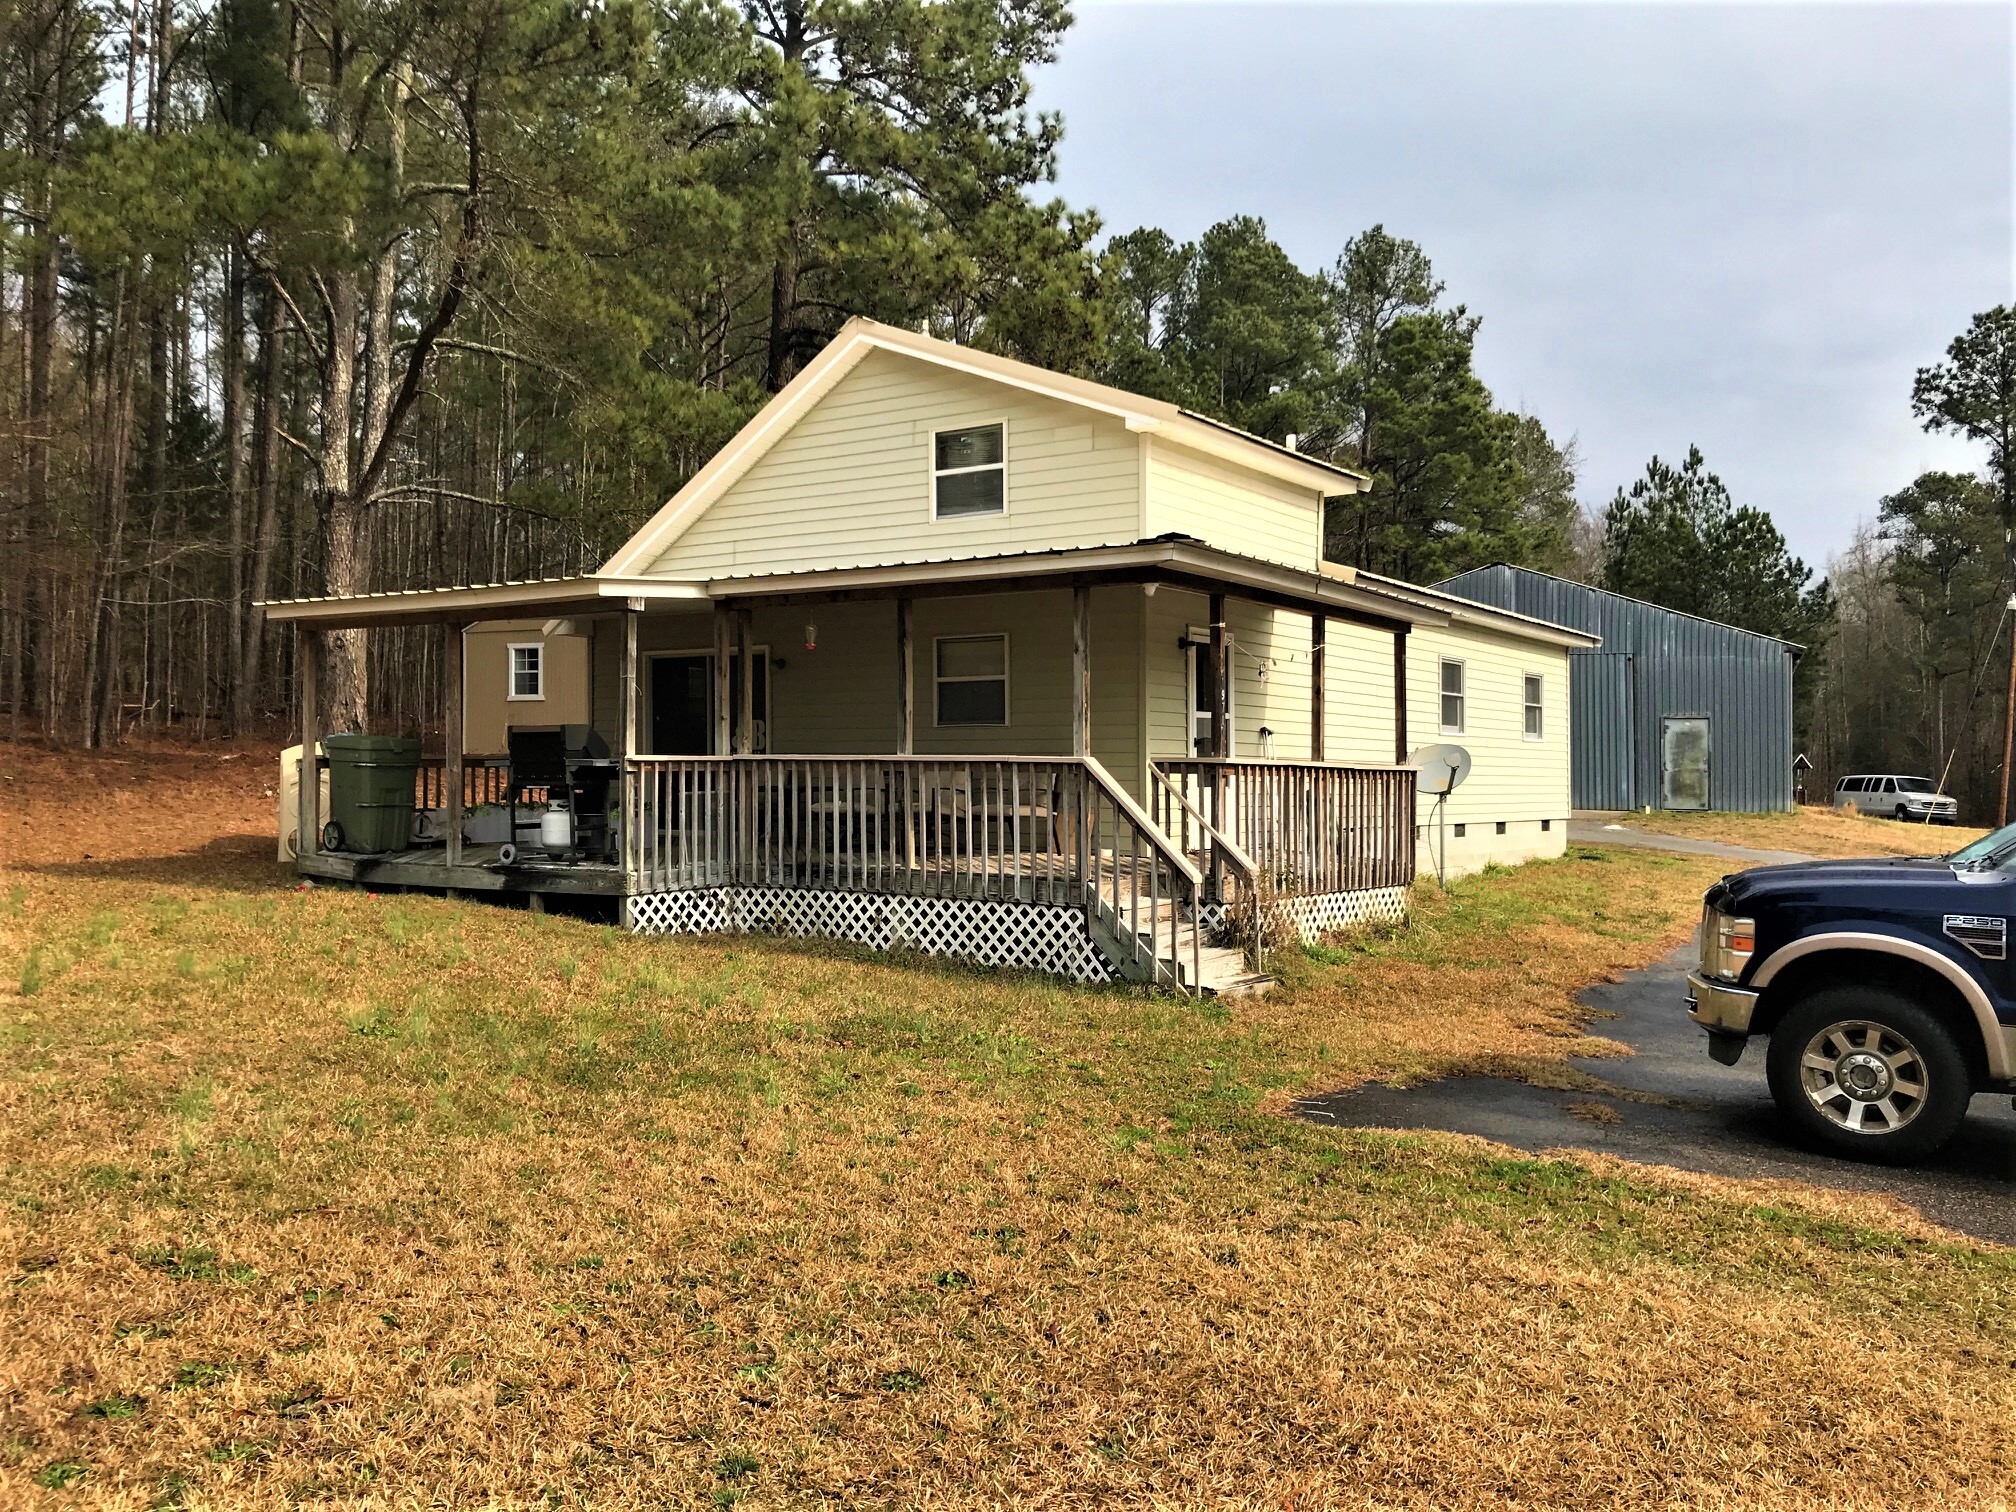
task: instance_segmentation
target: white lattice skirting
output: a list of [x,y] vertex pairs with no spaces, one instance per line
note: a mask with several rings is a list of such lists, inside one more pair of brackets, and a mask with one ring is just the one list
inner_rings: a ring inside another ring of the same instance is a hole
[[879,950],[904,948],[991,965],[1035,969],[1082,982],[1105,983],[1118,975],[1089,936],[1083,912],[1066,906],[992,899],[965,899],[792,888],[720,887],[633,895],[625,901],[628,926],[639,933],[687,934],[745,932],[852,941]]
[[1314,941],[1331,932],[1372,922],[1398,922],[1406,917],[1407,888],[1391,887],[1285,898],[1278,900],[1278,906],[1305,940]]
[[[1303,940],[1313,943],[1335,931],[1372,922],[1396,922],[1405,919],[1407,888],[1391,887],[1277,898],[1273,906]],[[1199,910],[1207,933],[1215,937],[1224,934],[1230,917],[1224,903],[1207,903]]]

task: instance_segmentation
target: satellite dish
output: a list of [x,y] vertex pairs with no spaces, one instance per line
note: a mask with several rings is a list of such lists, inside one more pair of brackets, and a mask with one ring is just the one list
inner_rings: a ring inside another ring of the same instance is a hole
[[1453,744],[1435,744],[1422,747],[1409,755],[1405,764],[1417,768],[1417,790],[1422,793],[1444,798],[1464,781],[1471,770],[1472,759],[1466,748]]
[[1441,841],[1437,861],[1438,878],[1446,889],[1447,873],[1446,805],[1450,793],[1465,780],[1472,766],[1471,756],[1465,748],[1454,744],[1435,744],[1419,748],[1408,757],[1405,764],[1417,770],[1417,792],[1435,797],[1437,831]]

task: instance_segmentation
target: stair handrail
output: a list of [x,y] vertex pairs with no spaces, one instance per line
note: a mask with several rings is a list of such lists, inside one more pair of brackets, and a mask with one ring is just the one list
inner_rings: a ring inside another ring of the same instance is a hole
[[1202,886],[1203,873],[1100,762],[1089,754],[1079,759],[1088,773],[1119,812],[1145,835],[1165,861],[1194,886]]
[[[1115,815],[1131,829],[1136,847],[1145,839],[1150,855],[1151,902],[1147,952],[1153,976],[1161,977],[1160,963],[1166,959],[1175,987],[1185,991],[1180,935],[1181,917],[1175,886],[1178,878],[1189,893],[1191,928],[1188,992],[1202,995],[1202,932],[1196,927],[1198,907],[1204,896],[1204,874],[1100,762],[1088,753],[1076,758],[1090,789],[1112,804]],[[1171,878],[1168,950],[1165,957],[1157,938],[1159,928],[1155,921],[1158,866],[1166,868]],[[1106,906],[1101,894],[1097,854],[1088,857],[1089,869],[1084,881],[1095,912]],[[1115,924],[1120,924],[1119,849],[1117,836],[1113,846],[1114,869],[1112,911]],[[1138,905],[1139,873],[1129,885]],[[1140,949],[1139,935],[1128,941],[1129,949]]]
[[1257,861],[1237,841],[1218,828],[1158,766],[1150,764],[1151,776],[1197,825],[1214,850],[1244,882],[1244,890],[1250,901],[1251,925],[1247,955],[1248,964],[1256,973],[1265,971],[1265,942]]

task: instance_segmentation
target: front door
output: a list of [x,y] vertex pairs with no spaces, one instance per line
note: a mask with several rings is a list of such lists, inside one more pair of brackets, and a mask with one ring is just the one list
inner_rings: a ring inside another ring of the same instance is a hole
[[[669,756],[713,754],[713,656],[707,653],[653,655],[649,660],[649,754]],[[753,656],[755,699],[752,715],[752,744],[757,753],[768,751],[769,682],[767,653]],[[739,657],[730,661],[730,722],[739,720],[741,707],[741,662]]]
[[[1188,677],[1191,693],[1191,754],[1200,759],[1212,757],[1213,681],[1211,655],[1208,630],[1192,626],[1187,637]],[[1227,732],[1227,755],[1236,755],[1232,731],[1236,729],[1236,711],[1232,708],[1238,680],[1234,677],[1228,690],[1227,709],[1230,726]],[[1233,659],[1233,637],[1229,629],[1225,636],[1229,677]]]
[[648,752],[657,755],[708,755],[712,748],[712,656],[700,655],[661,655],[650,658],[649,698],[650,722]]
[[1709,772],[1710,750],[1709,720],[1699,717],[1669,718],[1662,720],[1662,807],[1671,810],[1706,810],[1709,806]]

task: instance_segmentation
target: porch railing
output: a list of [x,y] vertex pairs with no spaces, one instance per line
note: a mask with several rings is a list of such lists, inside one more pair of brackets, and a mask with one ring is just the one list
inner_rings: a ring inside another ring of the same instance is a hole
[[[465,756],[463,760],[464,809],[483,804],[502,804],[509,782],[509,761],[507,757]],[[445,757],[422,756],[416,779],[416,807],[423,810],[445,807],[447,794]]]
[[1208,838],[1191,818],[1193,812],[1245,850],[1262,884],[1283,897],[1408,886],[1415,874],[1415,777],[1411,768],[1282,761],[1179,759],[1153,763],[1165,781],[1153,784],[1151,817],[1187,854],[1209,856]]
[[[471,809],[483,804],[502,804],[509,782],[509,761],[507,757],[465,755],[463,769],[464,809]],[[422,811],[445,807],[447,790],[445,757],[423,756],[418,759],[415,781],[415,808]],[[527,789],[528,802],[544,801],[545,789]],[[318,756],[315,761],[318,771],[326,772],[331,765],[328,756]]]
[[632,758],[624,794],[624,863],[636,891],[669,891],[722,885],[820,887],[867,892],[1056,903],[1085,908],[1109,945],[1145,979],[1192,991],[1201,974],[1201,943],[1193,923],[1203,876],[1099,764],[1089,759],[1006,757],[756,756]]

